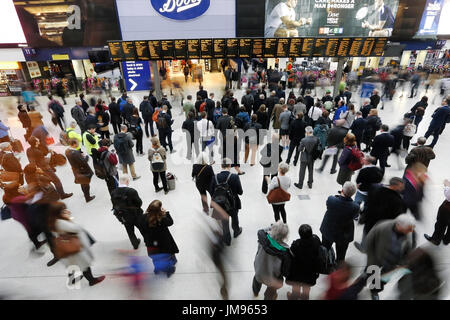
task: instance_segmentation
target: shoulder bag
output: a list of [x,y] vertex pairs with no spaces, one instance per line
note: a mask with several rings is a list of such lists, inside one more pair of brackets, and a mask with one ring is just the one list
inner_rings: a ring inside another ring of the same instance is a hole
[[268,195],[267,194],[267,199],[269,203],[270,204],[286,202],[290,200],[291,195],[287,192],[281,188],[280,180],[277,176],[278,183],[278,187],[270,191]]
[[73,234],[61,234],[54,239],[54,243],[53,252],[56,258],[61,259],[77,253],[81,251],[82,247],[80,240],[77,235]]

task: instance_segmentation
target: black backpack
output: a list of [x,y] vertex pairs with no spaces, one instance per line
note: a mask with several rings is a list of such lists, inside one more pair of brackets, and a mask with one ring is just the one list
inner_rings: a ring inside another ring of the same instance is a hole
[[118,154],[125,154],[127,151],[127,149],[125,145],[126,144],[126,140],[121,138],[118,138],[118,142],[116,147],[115,145],[116,150]]
[[234,118],[234,123],[237,128],[242,129],[244,128],[244,123],[242,119],[243,118],[241,118],[237,116],[235,117]]
[[224,210],[228,213],[230,213],[234,208],[234,196],[228,182],[232,174],[230,173],[227,178],[223,183],[219,183],[218,180],[217,176],[215,176],[216,185],[213,193],[212,200],[216,203]]
[[334,250],[332,247],[328,250],[327,248],[322,245],[319,248],[319,273],[322,274],[329,274],[335,271],[336,267],[336,259]]

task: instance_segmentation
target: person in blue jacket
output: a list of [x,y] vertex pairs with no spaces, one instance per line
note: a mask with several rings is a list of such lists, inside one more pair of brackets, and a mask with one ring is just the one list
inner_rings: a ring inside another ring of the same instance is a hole
[[442,103],[443,106],[437,109],[434,113],[432,117],[433,118],[426,133],[425,133],[424,137],[428,139],[429,136],[433,135],[433,140],[429,147],[433,148],[436,144],[439,138],[439,135],[444,131],[446,124],[450,122],[450,97],[445,98]]

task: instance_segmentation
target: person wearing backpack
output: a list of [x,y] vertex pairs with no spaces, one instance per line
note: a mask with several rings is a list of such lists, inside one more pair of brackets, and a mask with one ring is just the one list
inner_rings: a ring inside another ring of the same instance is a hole
[[209,210],[207,198],[207,190],[209,193],[210,189],[209,188],[212,180],[215,176],[213,168],[208,163],[208,153],[202,152],[197,159],[197,163],[193,165],[192,173],[192,177],[195,181],[196,187],[200,194],[202,202],[203,210],[205,213],[209,214]]
[[315,137],[313,134],[313,128],[309,126],[305,128],[305,133],[306,137],[301,140],[299,146],[299,151],[301,151],[300,163],[299,178],[299,183],[294,184],[298,189],[302,189],[305,176],[306,172],[306,168],[308,168],[308,186],[311,190],[313,182],[314,163],[317,159],[319,155],[320,142],[319,138]]
[[[153,174],[153,182],[155,189],[156,193],[164,189],[165,194],[169,193],[169,189],[167,184],[166,173],[167,168],[166,159],[166,151],[164,147],[162,147],[158,138],[158,137],[151,138],[152,146],[148,151],[148,159],[150,163],[151,170]],[[159,187],[159,179],[160,177],[164,188]]]
[[259,293],[263,284],[267,286],[264,295],[264,300],[277,300],[277,290],[283,287],[284,277],[288,276],[291,266],[291,256],[289,252],[289,245],[284,242],[288,239],[289,230],[288,225],[279,220],[269,228],[259,230],[257,234],[258,240],[258,248],[254,262],[255,273],[252,284],[252,288],[255,298]]
[[143,131],[142,127],[143,123],[142,119],[139,116],[139,112],[137,108],[133,109],[133,114],[129,122],[130,129],[129,130],[130,132],[136,140],[136,152],[138,156],[142,156],[144,155],[143,150]]
[[128,129],[126,125],[121,125],[121,132],[114,136],[114,147],[119,158],[119,162],[122,166],[123,174],[128,174],[128,165],[130,168],[131,174],[134,181],[139,179],[141,177],[136,175],[134,166],[135,160],[133,152],[134,143],[132,141],[131,134],[127,133]]
[[[212,179],[210,189],[210,194],[212,194],[212,201],[219,206],[231,217],[232,223],[232,227],[234,234],[234,238],[236,238],[242,233],[242,229],[239,225],[238,211],[242,208],[239,196],[243,194],[243,191],[239,175],[230,173],[232,162],[230,158],[224,158],[221,166],[223,170]],[[229,226],[229,221],[222,219],[223,237],[225,245],[231,245],[231,236]]]
[[85,124],[86,118],[86,114],[83,109],[81,100],[76,100],[76,105],[71,109],[71,113],[72,117],[76,122],[80,128],[82,133],[84,133],[86,130]]
[[223,110],[221,106],[221,103],[222,102],[218,101],[216,102],[216,106],[213,112],[213,116],[212,120],[215,126],[216,125],[217,125],[218,120],[223,114]]
[[[241,107],[239,110],[241,111],[237,114],[235,119],[236,125],[239,129],[243,129],[244,128],[246,124],[250,122],[250,117],[245,108],[246,107]],[[239,125],[238,123],[238,118],[240,121]]]
[[139,110],[141,112],[142,118],[144,122],[145,133],[147,138],[149,138],[149,133],[148,126],[150,126],[150,133],[152,137],[155,135],[154,132],[152,116],[154,112],[154,110],[149,100],[148,96],[144,96],[143,100],[140,105]]
[[315,285],[319,276],[320,264],[320,259],[319,250],[321,245],[321,241],[317,235],[313,234],[311,226],[307,224],[304,224],[299,227],[298,233],[300,237],[291,244],[290,251],[292,255],[292,262],[289,274],[286,278],[286,283],[292,286],[292,292],[288,292],[287,295],[288,300],[309,300],[310,288]]
[[336,262],[344,261],[349,243],[354,240],[354,219],[358,216],[360,209],[358,205],[352,200],[352,196],[356,193],[356,185],[348,180],[344,185],[339,195],[328,197],[326,202],[327,210],[322,221],[320,228],[322,235],[322,242],[323,246],[330,250],[333,243],[336,243]]
[[344,183],[351,180],[351,178],[355,171],[361,169],[363,165],[364,154],[357,148],[356,143],[356,137],[352,133],[348,133],[344,139],[344,148],[338,161],[340,167],[338,172],[337,181],[340,185],[344,185]]
[[108,139],[102,139],[99,143],[100,147],[97,151],[98,158],[97,163],[104,169],[105,179],[109,193],[111,194],[118,186],[119,181],[119,177],[117,169],[118,159],[115,153],[108,150],[109,146],[111,146],[111,141]]
[[172,140],[172,127],[171,127],[174,121],[168,111],[168,105],[163,105],[162,109],[158,115],[157,126],[159,134],[159,139],[161,144],[166,151],[168,146],[170,150],[170,154],[171,153],[177,152],[173,149]]
[[111,200],[113,207],[113,215],[124,225],[131,243],[134,249],[137,250],[142,239],[137,238],[135,232],[135,227],[138,223],[143,212],[141,208],[142,204],[142,201],[135,189],[129,187],[129,177],[125,175],[119,178],[119,186],[111,193]]

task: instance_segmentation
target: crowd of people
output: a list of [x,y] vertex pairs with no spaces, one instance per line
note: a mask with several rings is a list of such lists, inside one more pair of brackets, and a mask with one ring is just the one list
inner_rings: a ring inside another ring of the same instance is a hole
[[[169,229],[175,222],[160,200],[153,200],[144,212],[143,202],[137,191],[128,185],[139,178],[134,165],[144,155],[143,144],[144,135],[152,143],[146,154],[152,174],[155,194],[163,190],[165,194],[170,193],[168,160],[176,151],[192,163],[192,177],[199,192],[203,212],[220,226],[214,229],[213,260],[224,280],[220,292],[224,299],[228,298],[226,274],[223,270],[222,255],[224,248],[231,245],[230,218],[234,239],[244,232],[238,217],[246,191],[242,187],[242,164],[257,165],[257,155],[263,171],[261,192],[266,196],[274,214],[274,223],[269,227],[262,226],[256,236],[258,248],[254,262],[253,292],[257,297],[264,283],[266,287],[264,299],[276,299],[278,290],[285,282],[293,288],[286,298],[307,300],[319,274],[327,274],[330,283],[323,299],[356,299],[359,293],[367,284],[371,266],[378,266],[382,273],[382,287],[371,290],[372,298],[377,299],[389,273],[402,269],[411,270],[398,286],[407,299],[437,298],[441,284],[426,249],[416,247],[415,225],[422,220],[421,203],[427,181],[427,167],[436,156],[433,149],[450,119],[450,96],[443,98],[441,105],[434,112],[426,134],[410,145],[428,105],[428,97],[422,97],[403,118],[398,126],[391,128],[378,116],[381,98],[377,90],[358,108],[349,87],[344,83],[334,98],[328,90],[323,97],[313,98],[309,81],[304,82],[298,93],[287,89],[281,77],[277,82],[260,83],[255,90],[247,89],[239,102],[235,95],[232,82],[227,84],[227,90],[220,100],[200,86],[195,101],[189,94],[180,107],[172,106],[165,94],[159,100],[151,90],[137,108],[125,91],[118,99],[111,97],[108,104],[101,98],[89,104],[82,93],[76,99],[76,105],[70,109],[71,121],[67,127],[65,121],[68,117],[62,104],[49,95],[48,108],[53,124],[61,129],[59,143],[67,147],[64,154],[59,154],[50,147],[54,142],[41,113],[31,105],[18,105],[18,118],[26,132],[24,136],[29,147],[25,150],[18,141],[10,138],[8,125],[0,121],[0,159],[4,209],[16,220],[23,225],[36,251],[46,243],[54,256],[46,265],[51,266],[60,260],[65,266],[78,265],[84,276],[67,275],[72,284],[85,278],[91,286],[106,280],[104,276],[94,277],[91,268],[93,257],[90,247],[95,243],[94,237],[71,219],[71,214],[62,200],[74,195],[65,191],[56,169],[68,162],[72,169],[75,184],[80,184],[86,203],[95,200],[89,187],[94,176],[106,182],[115,216],[125,228],[133,248],[138,249],[141,241],[135,233],[135,228],[141,233],[149,256],[153,261],[155,274],[164,273],[169,277],[175,272],[179,249]],[[334,159],[329,172],[340,186],[337,194],[328,196],[319,238],[307,223],[298,227],[299,238],[289,246],[286,242],[289,232],[285,204],[291,200],[291,188],[303,189],[305,176],[308,169],[307,187],[313,189],[314,174],[323,174],[330,157]],[[423,235],[432,244],[450,244],[450,182],[445,181],[445,201],[439,209],[435,230],[432,236]],[[354,282],[350,282],[352,265],[346,260],[346,252],[352,241],[358,250],[367,255],[367,268]],[[183,118],[182,131],[186,137],[186,147],[175,151],[172,139],[174,118]],[[385,171],[394,155],[398,158],[399,169],[405,164],[403,176],[386,178]],[[421,285],[424,275],[423,263],[432,264],[425,272],[432,273],[436,281]],[[354,242],[355,222],[365,226],[361,242]],[[293,183],[287,173],[299,164],[298,181]],[[16,155],[24,151],[29,163],[23,167]],[[221,171],[213,171],[217,160]],[[427,146],[427,140],[432,134],[434,140]],[[45,235],[45,241],[37,239],[41,233]]]

